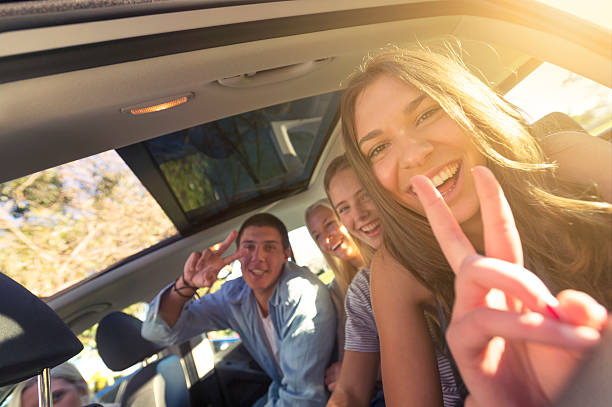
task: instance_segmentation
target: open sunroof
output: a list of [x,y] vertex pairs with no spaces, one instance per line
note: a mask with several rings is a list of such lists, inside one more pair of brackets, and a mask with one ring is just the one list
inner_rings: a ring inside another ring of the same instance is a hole
[[117,150],[122,157],[149,190],[169,216],[182,234],[187,234],[246,212],[293,193],[304,190],[307,186],[314,167],[327,139],[338,110],[339,92],[333,92],[263,108],[185,129]]

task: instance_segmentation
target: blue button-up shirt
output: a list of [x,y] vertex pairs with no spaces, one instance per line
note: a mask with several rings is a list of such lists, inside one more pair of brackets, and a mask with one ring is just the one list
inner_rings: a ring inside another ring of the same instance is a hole
[[267,394],[254,405],[268,407],[325,406],[328,396],[324,383],[324,372],[329,363],[335,340],[336,320],[335,310],[328,291],[324,284],[309,270],[287,262],[276,283],[274,291],[268,303],[270,317],[274,327],[276,344],[279,351],[280,372],[269,350],[257,310],[258,305],[252,291],[241,277],[224,283],[219,291],[204,296],[197,301],[187,301],[176,324],[171,329],[159,315],[158,311],[161,294],[168,288],[163,289],[150,305],[148,314],[142,328],[142,336],[154,342],[170,345],[181,342],[207,331],[231,328],[239,334],[245,347],[272,380]]

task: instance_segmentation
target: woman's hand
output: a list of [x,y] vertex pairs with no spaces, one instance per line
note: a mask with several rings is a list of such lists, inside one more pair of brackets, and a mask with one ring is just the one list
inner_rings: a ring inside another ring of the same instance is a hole
[[223,242],[208,248],[202,252],[195,252],[191,253],[184,266],[182,278],[185,285],[197,288],[205,287],[209,287],[216,281],[218,273],[227,265],[243,256],[248,252],[244,249],[237,250],[234,254],[223,258],[223,254],[235,240],[237,236],[237,231],[232,231]]
[[338,361],[329,366],[325,371],[324,381],[327,388],[330,392],[333,392],[336,386],[336,384],[340,376],[342,366],[342,362]]
[[454,307],[447,335],[449,346],[470,393],[466,406],[547,406],[558,395],[587,350],[599,342],[600,332],[607,321],[607,311],[593,299],[584,293],[568,290],[561,293],[555,298],[536,275],[523,268],[522,248],[510,208],[493,174],[486,167],[476,167],[473,172],[480,203],[486,256],[478,255],[454,218],[440,194],[425,176],[413,177],[413,186],[420,199],[435,235],[449,263],[456,274]]

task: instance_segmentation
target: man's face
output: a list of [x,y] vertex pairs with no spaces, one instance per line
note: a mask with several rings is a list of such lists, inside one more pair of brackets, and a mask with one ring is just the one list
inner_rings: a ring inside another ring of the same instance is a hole
[[239,244],[239,249],[246,249],[246,255],[240,259],[242,267],[243,278],[256,295],[271,295],[274,289],[274,285],[278,279],[289,256],[289,249],[283,249],[280,232],[275,228],[270,226],[250,226],[244,229]]

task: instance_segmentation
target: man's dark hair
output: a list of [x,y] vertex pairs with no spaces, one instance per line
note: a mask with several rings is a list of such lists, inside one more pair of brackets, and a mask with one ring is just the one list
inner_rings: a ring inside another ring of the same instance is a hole
[[282,221],[275,216],[271,214],[267,213],[261,213],[252,216],[245,221],[242,225],[238,233],[236,244],[239,246],[243,232],[246,228],[251,226],[264,227],[264,226],[271,227],[277,229],[279,233],[281,238],[281,242],[284,250],[288,249],[290,246],[288,234],[286,227]]

